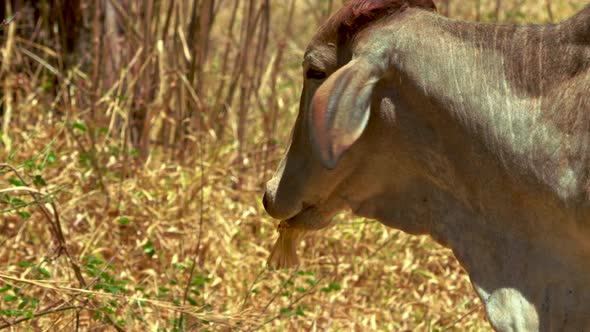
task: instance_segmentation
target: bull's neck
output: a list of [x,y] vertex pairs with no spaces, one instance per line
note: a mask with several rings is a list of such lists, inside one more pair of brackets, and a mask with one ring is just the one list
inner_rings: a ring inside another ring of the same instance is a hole
[[459,22],[424,12],[407,15],[395,25],[391,33],[395,50],[391,60],[394,67],[414,86],[462,126],[474,139],[482,141],[506,169],[518,169],[523,174],[543,183],[565,201],[588,201],[588,170],[590,162],[590,99],[587,93],[590,89],[590,46],[579,43],[582,17],[590,17],[590,6],[582,13],[560,25],[534,26],[523,27]]
[[590,292],[587,287],[589,269],[585,263],[590,255],[586,239],[590,231],[588,227],[588,181],[590,134],[590,79],[588,46],[580,43],[582,16],[577,16],[563,24],[531,27],[500,26],[452,21],[429,13],[417,12],[399,19],[390,32],[393,45],[392,64],[402,80],[401,85],[415,90],[410,95],[421,95],[432,102],[414,102],[414,108],[426,120],[431,112],[442,112],[443,123],[430,122],[442,141],[453,136],[463,138],[462,146],[445,146],[451,153],[451,168],[456,170],[457,183],[462,183],[471,196],[461,197],[452,186],[443,189],[435,182],[430,200],[420,202],[420,216],[432,215],[430,234],[450,247],[468,271],[483,302],[491,322],[499,330],[570,329],[588,324],[587,312],[590,306]]

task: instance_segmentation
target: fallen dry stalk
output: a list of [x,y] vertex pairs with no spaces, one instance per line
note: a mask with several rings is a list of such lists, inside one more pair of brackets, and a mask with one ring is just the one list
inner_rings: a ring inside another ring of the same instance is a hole
[[[58,286],[56,281],[52,281],[29,279],[23,278],[0,273],[0,279],[7,281],[26,284],[63,293],[69,293],[75,295],[92,295],[93,297],[110,298],[124,302],[121,303],[134,302],[148,303],[155,307],[188,315],[198,319],[212,321],[218,323],[229,324],[233,322],[241,320],[240,316],[247,315],[253,317],[249,309],[235,314],[220,315],[206,314],[202,314],[198,312],[201,308],[184,305],[180,306],[169,302],[116,294],[94,291],[87,289],[63,286]],[[66,307],[56,306],[58,307],[46,309],[34,314],[36,317],[66,310],[75,309],[85,307],[74,306]],[[0,329],[9,326],[15,325],[25,320],[21,320],[10,322],[10,325],[0,326]]]

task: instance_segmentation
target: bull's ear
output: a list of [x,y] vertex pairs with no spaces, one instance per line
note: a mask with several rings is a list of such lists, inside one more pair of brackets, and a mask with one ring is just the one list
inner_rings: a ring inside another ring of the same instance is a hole
[[311,105],[311,113],[309,117],[313,146],[324,166],[329,169],[333,169],[344,152],[360,137],[367,125],[369,119],[371,99],[375,84],[380,78],[377,70],[367,61],[355,59],[334,73],[319,87],[314,96]]

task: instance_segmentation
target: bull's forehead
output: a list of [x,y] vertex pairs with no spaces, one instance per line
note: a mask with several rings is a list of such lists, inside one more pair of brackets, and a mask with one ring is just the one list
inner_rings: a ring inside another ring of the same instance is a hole
[[343,21],[344,8],[338,11],[328,18],[328,20],[319,27],[310,42],[305,53],[304,61],[311,61],[315,60],[324,61],[335,60],[336,54],[336,46],[338,43],[338,30]]
[[304,54],[303,61],[303,66],[315,68],[324,71],[329,71],[333,70],[336,64],[337,60],[337,55],[336,57],[337,49],[335,43],[331,42],[327,42],[323,43],[315,44],[311,42]]

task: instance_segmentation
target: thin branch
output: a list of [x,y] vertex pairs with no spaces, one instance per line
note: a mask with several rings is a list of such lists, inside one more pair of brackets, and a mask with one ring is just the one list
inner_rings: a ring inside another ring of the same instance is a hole
[[77,306],[65,306],[67,307],[62,307],[52,308],[44,310],[34,313],[33,314],[29,316],[25,316],[6,323],[7,324],[0,325],[0,330],[5,328],[12,327],[21,323],[27,321],[47,315],[59,312],[75,309],[80,308]]
[[[200,151],[200,160],[199,164],[201,176],[201,187],[199,200],[200,205],[199,210],[199,222],[198,237],[196,245],[194,249],[194,253],[192,257],[192,264],[188,279],[184,290],[183,299],[183,305],[186,305],[186,303],[192,282],[197,261],[197,258],[200,254],[200,248],[202,237],[203,228],[204,220],[204,207],[205,199],[204,195],[205,177],[204,155],[205,151],[204,149],[203,134],[198,132],[198,143]],[[180,313],[178,321],[178,327],[181,328],[184,321],[184,314]],[[201,119],[199,128],[203,124]]]

